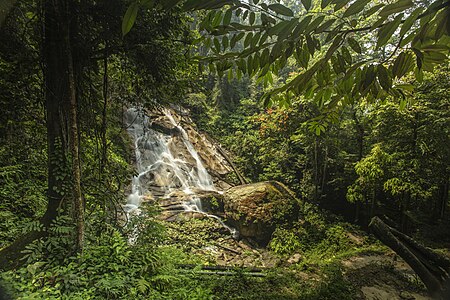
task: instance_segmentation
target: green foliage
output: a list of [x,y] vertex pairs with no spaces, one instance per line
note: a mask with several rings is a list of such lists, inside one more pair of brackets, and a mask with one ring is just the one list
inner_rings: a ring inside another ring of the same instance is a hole
[[164,282],[163,278],[155,277],[157,270],[161,265],[160,256],[153,243],[149,243],[149,236],[157,238],[158,232],[152,231],[151,221],[147,221],[139,227],[146,238],[138,238],[134,245],[130,245],[126,237],[117,230],[110,226],[98,235],[87,235],[89,240],[83,253],[78,255],[72,252],[73,246],[73,228],[70,218],[60,217],[48,230],[49,236],[45,239],[41,239],[27,246],[25,259],[28,264],[15,272],[5,272],[2,276],[14,289],[21,299],[52,297],[67,299],[94,299],[98,298],[109,299],[122,299],[127,297],[142,299],[151,294],[153,289],[158,289]]
[[279,255],[291,255],[297,250],[301,248],[301,244],[299,236],[298,237],[297,232],[280,228],[276,228],[273,234],[270,242],[267,248]]
[[[367,98],[371,101],[389,96],[401,98],[408,89],[403,86],[401,81],[396,81],[414,69],[417,79],[421,78],[423,70],[431,71],[436,64],[443,63],[448,59],[449,35],[447,23],[449,10],[447,2],[433,1],[425,12],[419,4],[408,0],[403,0],[389,4],[378,4],[365,0],[358,0],[347,5],[349,1],[322,1],[320,7],[310,1],[301,1],[305,9],[295,5],[280,3],[254,1],[250,3],[238,1],[198,1],[192,0],[185,3],[184,10],[198,10],[205,9],[209,11],[199,24],[199,30],[204,33],[202,41],[210,50],[205,59],[211,71],[216,72],[221,78],[226,71],[231,79],[234,73],[240,79],[242,74],[261,79],[277,74],[288,64],[289,59],[295,59],[299,68],[292,80],[274,88],[263,97],[266,105],[276,102],[280,104],[289,103],[294,96],[305,95],[320,105],[322,101],[326,110],[339,110],[341,105],[351,105],[355,100]],[[366,45],[371,51],[366,51],[361,55],[361,48],[354,38],[361,39],[363,34],[369,35]],[[236,44],[245,36],[244,42],[237,48]],[[380,80],[376,80],[377,69],[382,76]],[[329,15],[329,9],[334,9],[334,16]],[[316,56],[309,63],[309,55]],[[171,7],[184,1],[175,1]],[[215,10],[216,6],[225,8]],[[396,30],[402,24],[400,32]],[[133,2],[132,6],[140,2]],[[230,15],[234,18],[232,23]]]

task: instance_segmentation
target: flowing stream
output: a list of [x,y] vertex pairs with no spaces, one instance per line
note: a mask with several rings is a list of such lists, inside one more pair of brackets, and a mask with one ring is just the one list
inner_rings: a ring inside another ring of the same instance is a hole
[[[210,175],[205,168],[199,155],[190,141],[187,133],[182,126],[176,122],[168,109],[164,111],[165,118],[173,127],[170,134],[160,132],[150,128],[150,120],[141,109],[131,108],[126,111],[125,118],[129,134],[133,138],[136,162],[136,173],[132,179],[132,188],[124,208],[128,215],[140,213],[139,207],[146,196],[156,199],[167,199],[174,195],[183,195],[182,211],[191,211],[200,213],[217,220],[236,238],[238,232],[227,225],[217,216],[206,213],[202,210],[201,201],[194,191],[217,191]],[[177,151],[177,144],[175,139],[180,139],[187,151]]]

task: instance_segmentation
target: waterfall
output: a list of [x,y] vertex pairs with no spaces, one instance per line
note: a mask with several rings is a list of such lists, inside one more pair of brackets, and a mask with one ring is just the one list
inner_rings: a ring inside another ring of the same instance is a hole
[[189,138],[185,130],[180,126],[176,123],[170,112],[166,110],[165,113],[166,116],[175,127],[179,130],[182,135],[184,144],[193,158],[195,159],[197,168],[197,179],[198,177],[197,187],[206,190],[215,190],[210,176],[203,165],[199,156],[197,152],[189,140]]
[[[125,121],[128,127],[127,129],[134,142],[135,159],[137,174],[133,175],[131,191],[127,198],[127,204],[123,207],[127,214],[140,214],[139,207],[145,196],[157,199],[169,199],[173,194],[180,193],[184,196],[182,206],[185,211],[195,211],[217,220],[235,236],[236,231],[228,226],[217,216],[208,214],[202,210],[201,202],[194,192],[198,190],[209,191],[217,191],[210,175],[207,171],[198,153],[189,139],[189,135],[181,125],[177,123],[169,110],[164,110],[164,116],[173,128],[170,134],[160,132],[150,128],[150,121],[143,110],[130,107],[125,114]],[[177,153],[176,139],[180,139],[187,151],[185,156],[181,152]],[[196,162],[193,164],[188,160]]]

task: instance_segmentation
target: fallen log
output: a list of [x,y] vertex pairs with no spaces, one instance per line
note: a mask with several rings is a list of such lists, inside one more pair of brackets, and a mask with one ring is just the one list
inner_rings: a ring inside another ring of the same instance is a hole
[[[205,265],[200,267],[201,270],[212,271],[242,271],[247,272],[258,273],[263,272],[264,268],[248,267],[227,266],[221,265]],[[180,269],[194,269],[200,266],[197,265],[191,264],[180,264],[176,266]]]
[[383,222],[379,217],[373,217],[370,223],[369,227],[380,240],[394,251],[414,270],[425,285],[430,295],[436,299],[446,299],[444,295],[448,295],[448,286],[450,267],[450,260],[444,256],[436,252],[431,249],[420,244],[415,240]]
[[[236,272],[226,271],[200,271],[196,274],[209,275],[230,276],[235,276],[236,274]],[[267,274],[261,273],[247,272],[243,272],[246,276],[255,277],[265,277],[266,275]]]
[[242,254],[239,251],[232,249],[223,245],[218,244],[215,246],[217,246],[223,249],[238,255]]

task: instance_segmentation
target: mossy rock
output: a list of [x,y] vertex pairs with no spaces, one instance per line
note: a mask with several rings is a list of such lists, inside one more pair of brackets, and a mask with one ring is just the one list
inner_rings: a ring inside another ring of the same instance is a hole
[[226,191],[223,196],[224,200],[225,215],[228,223],[239,231],[241,237],[250,238],[257,242],[263,246],[267,245],[276,227],[281,225],[285,226],[291,224],[298,219],[299,209],[299,202],[291,191],[287,187],[280,183],[275,181],[268,181],[236,186]]

